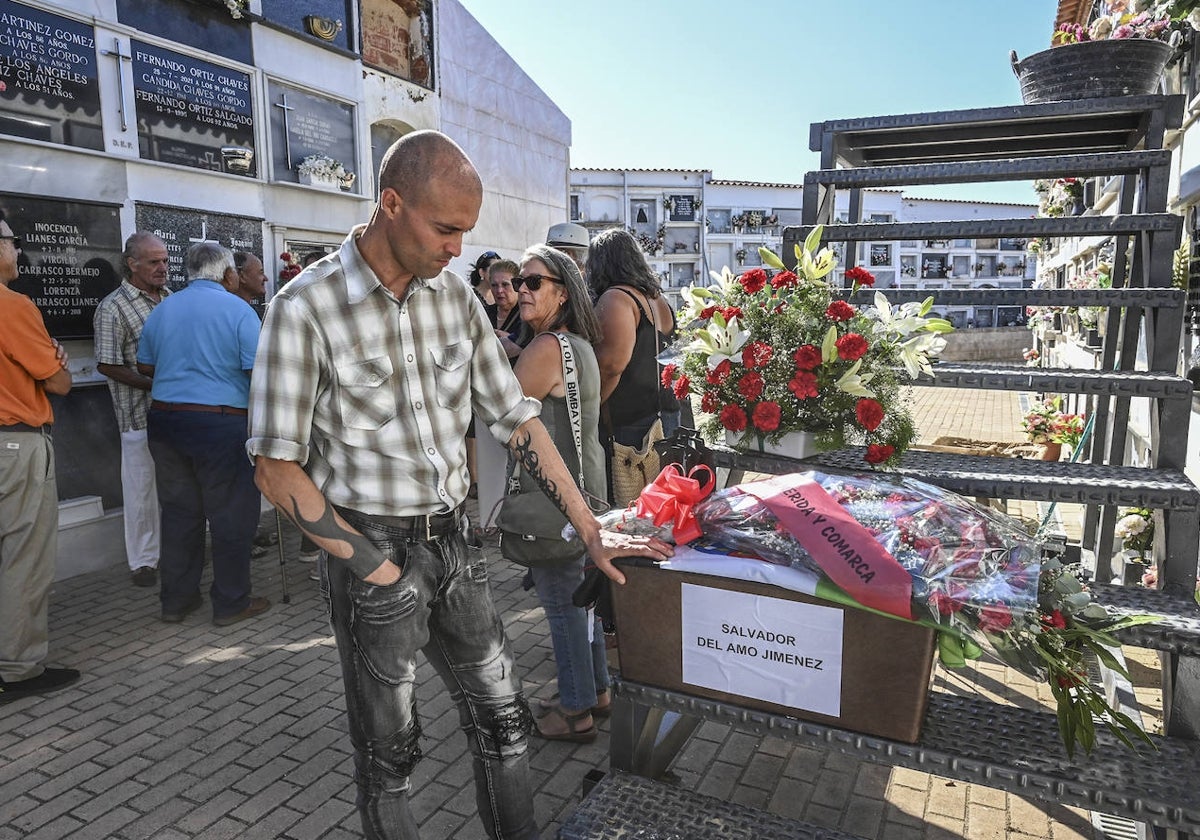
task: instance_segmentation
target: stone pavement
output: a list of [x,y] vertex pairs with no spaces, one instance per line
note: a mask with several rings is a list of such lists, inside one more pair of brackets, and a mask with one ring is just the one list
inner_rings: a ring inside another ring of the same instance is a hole
[[[292,603],[282,605],[278,560],[274,552],[254,563],[255,590],[275,602],[264,616],[225,628],[212,627],[206,607],[179,624],[160,623],[156,591],[131,587],[125,569],[117,567],[58,582],[51,596],[51,660],[83,670],[81,682],[57,694],[0,705],[0,840],[236,838],[310,840],[360,837],[337,655],[315,583],[307,579],[308,566],[286,562]],[[970,838],[1093,838],[1087,813],[917,772],[874,765],[831,753],[704,724],[672,767],[679,784],[715,796],[869,837],[890,840]],[[467,749],[448,697],[428,664],[418,671],[425,756],[415,772],[413,801],[425,840],[481,838]],[[504,615],[529,695],[547,698],[553,691],[553,660],[546,623],[534,596],[520,589],[520,571],[501,560],[489,542],[493,588]],[[582,746],[531,740],[537,816],[548,839],[579,798],[584,774],[607,766],[607,721],[596,744]],[[966,673],[936,672],[936,690],[984,692],[1023,703],[1044,701],[1046,692],[1009,669],[983,664]],[[978,411],[976,438],[1015,430],[1013,405],[1000,399],[980,406],[958,391],[950,408],[928,398],[947,391],[916,389],[925,423]],[[291,530],[284,536],[287,555],[294,559],[299,537]],[[925,439],[947,432],[926,428]]]

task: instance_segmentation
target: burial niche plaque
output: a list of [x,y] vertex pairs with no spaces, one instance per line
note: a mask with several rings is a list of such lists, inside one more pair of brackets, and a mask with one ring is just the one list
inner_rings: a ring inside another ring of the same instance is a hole
[[257,173],[254,139],[254,124],[249,74],[132,39],[131,46],[140,157],[147,159],[254,177]]
[[262,219],[142,203],[138,203],[135,211],[137,230],[152,232],[164,241],[169,253],[169,270],[168,285],[174,292],[186,286],[188,279],[184,267],[185,254],[192,244],[202,241],[215,241],[234,251],[247,251],[261,258],[263,251]]
[[[355,115],[352,105],[278,83],[270,83],[269,88],[270,118],[272,141],[272,176],[276,181],[300,182],[299,167],[306,157],[320,155],[341,163],[347,173],[356,170]],[[358,181],[350,178],[351,185],[343,188],[358,192]]]
[[119,270],[122,241],[118,206],[114,205],[47,199],[0,193],[0,206],[8,223],[23,242],[18,261],[18,279],[10,285],[13,290],[29,296],[41,311],[49,333],[58,339],[87,339],[93,336],[92,320],[97,303],[119,284]]
[[103,151],[103,141],[94,29],[88,25],[8,0],[0,0],[0,132],[14,136]]

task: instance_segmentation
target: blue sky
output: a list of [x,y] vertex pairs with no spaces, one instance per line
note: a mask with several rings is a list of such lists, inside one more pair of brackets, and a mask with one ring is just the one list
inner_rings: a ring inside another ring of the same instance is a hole
[[[750,0],[744,3],[703,0],[459,0],[573,121],[572,166],[711,169],[715,178],[796,183],[819,162],[808,149],[809,123],[830,119],[1019,104],[1019,89],[1008,60],[1011,49],[1021,57],[1048,47],[1057,3],[1053,0],[919,0],[889,4],[880,0]],[[927,188],[913,194],[1028,202],[1035,198],[1027,183]]]

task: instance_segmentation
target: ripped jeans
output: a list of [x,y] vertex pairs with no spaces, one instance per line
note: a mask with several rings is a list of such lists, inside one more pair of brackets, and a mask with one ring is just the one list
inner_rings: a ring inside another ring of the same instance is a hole
[[461,530],[432,540],[411,542],[382,517],[347,519],[403,570],[398,583],[375,587],[356,578],[344,564],[321,553],[321,588],[327,602],[341,660],[351,740],[354,748],[358,808],[368,840],[418,840],[418,827],[409,805],[410,774],[422,755],[414,689],[418,651],[423,651],[450,691],[472,754],[478,811],[489,837],[504,840],[538,838],[529,776],[526,738],[533,720],[515,671],[512,652],[492,599],[485,560],[468,550]]

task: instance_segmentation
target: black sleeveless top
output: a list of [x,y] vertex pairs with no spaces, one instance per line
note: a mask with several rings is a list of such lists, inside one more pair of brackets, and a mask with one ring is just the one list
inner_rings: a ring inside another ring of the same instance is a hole
[[661,386],[661,370],[656,357],[673,339],[675,329],[674,312],[671,313],[671,329],[665,333],[656,330],[640,299],[626,288],[614,287],[633,299],[639,310],[639,320],[636,327],[634,347],[630,359],[617,384],[606,402],[613,427],[626,426],[658,413],[680,411],[680,405],[673,392]]

